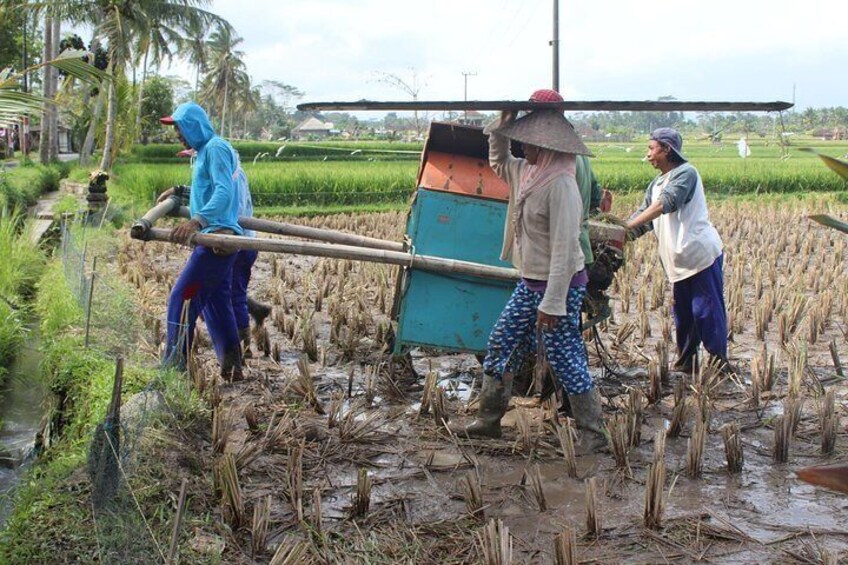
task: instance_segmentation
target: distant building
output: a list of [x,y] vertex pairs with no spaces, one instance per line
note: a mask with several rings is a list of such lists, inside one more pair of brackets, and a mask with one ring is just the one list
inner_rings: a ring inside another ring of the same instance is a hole
[[309,117],[292,130],[292,137],[294,140],[313,139],[324,139],[334,134],[338,134],[338,130],[335,130],[333,123],[327,122],[325,123],[314,117]]
[[[66,126],[60,123],[58,126],[58,153],[70,153],[74,151],[74,148],[72,142],[71,130]],[[29,127],[30,135],[30,141],[31,147],[37,147],[40,142],[41,134],[41,125],[34,125]]]

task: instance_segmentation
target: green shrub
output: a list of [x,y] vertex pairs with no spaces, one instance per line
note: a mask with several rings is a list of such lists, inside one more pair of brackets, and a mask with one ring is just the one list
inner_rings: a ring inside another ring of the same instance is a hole
[[0,272],[0,364],[5,365],[13,358],[25,335],[25,327],[27,300],[33,293],[37,282],[43,270],[45,259],[41,250],[31,242],[25,219],[22,215],[4,210],[0,212]]
[[11,209],[28,207],[34,204],[40,195],[58,189],[60,179],[66,177],[71,167],[66,163],[56,163],[47,166],[37,165],[22,165],[0,173],[0,196],[3,206]]

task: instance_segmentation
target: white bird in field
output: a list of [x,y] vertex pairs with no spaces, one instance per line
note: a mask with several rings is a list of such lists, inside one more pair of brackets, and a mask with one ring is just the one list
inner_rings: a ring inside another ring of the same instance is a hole
[[356,149],[349,154],[351,155],[355,155],[360,153],[363,151],[360,149]]
[[270,153],[264,152],[260,153],[259,153],[254,157],[253,162],[254,166],[258,160],[268,155]]
[[287,145],[285,144],[278,148],[276,152],[275,157],[279,157],[285,149]]

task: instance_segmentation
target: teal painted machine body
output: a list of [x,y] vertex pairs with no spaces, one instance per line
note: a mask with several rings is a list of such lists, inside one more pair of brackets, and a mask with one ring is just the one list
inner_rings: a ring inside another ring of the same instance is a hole
[[[403,278],[396,336],[396,351],[401,352],[403,347],[425,346],[448,350],[481,353],[485,351],[489,333],[515,287],[515,282],[408,269]],[[419,187],[408,221],[407,230],[413,253],[505,267],[512,267],[499,259],[506,209],[506,203]]]
[[[510,268],[511,264],[500,260],[507,203],[508,186],[495,176],[488,165],[488,143],[480,128],[433,122],[422,157],[417,190],[407,221],[407,237],[412,253]],[[398,283],[394,308],[396,326],[395,353],[400,353],[412,347],[429,347],[441,350],[477,353],[485,352],[489,334],[515,286],[516,282],[404,268]]]

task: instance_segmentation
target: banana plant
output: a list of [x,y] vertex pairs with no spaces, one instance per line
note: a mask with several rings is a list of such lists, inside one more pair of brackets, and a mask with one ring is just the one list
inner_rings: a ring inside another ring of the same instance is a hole
[[[812,148],[799,148],[800,150],[813,153],[819,156],[828,168],[840,175],[843,179],[848,180],[848,163],[821,153]],[[848,234],[848,223],[839,220],[826,214],[816,214],[808,217],[820,224]]]
[[96,84],[108,78],[107,74],[88,63],[87,58],[90,54],[83,50],[66,50],[55,59],[29,67],[20,71],[16,71],[11,68],[0,68],[0,127],[7,127],[15,123],[25,114],[40,112],[44,103],[54,103],[54,101],[30,92],[21,91],[21,79],[26,74],[32,73],[47,65],[53,66],[64,72],[70,78],[74,78],[89,83]]

